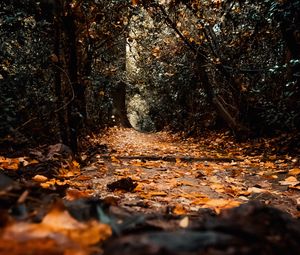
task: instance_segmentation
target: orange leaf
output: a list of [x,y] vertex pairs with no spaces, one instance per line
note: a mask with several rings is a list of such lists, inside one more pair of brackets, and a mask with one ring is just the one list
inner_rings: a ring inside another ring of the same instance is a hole
[[134,6],[138,5],[138,2],[140,1],[136,0],[132,0],[132,5]]
[[80,191],[82,190],[72,189],[68,189],[66,193],[66,197],[65,195],[66,200],[72,201],[76,199],[90,197],[92,193],[91,191],[86,190]]
[[186,209],[181,205],[179,205],[177,204],[172,211],[174,214],[179,215],[183,215],[187,213]]
[[108,225],[100,223],[96,221],[91,221],[86,223],[80,222],[71,216],[61,203],[59,203],[54,206],[52,210],[47,214],[39,225],[47,231],[60,233],[66,236],[80,244],[86,246],[94,244],[99,242],[99,241],[107,239],[111,234],[111,229]]
[[176,165],[180,165],[181,161],[181,159],[180,158],[176,158]]
[[0,157],[0,168],[6,169],[9,170],[18,170],[20,162],[18,158],[10,158]]
[[79,177],[75,179],[78,181],[83,181],[90,180],[93,178],[91,176],[81,175],[83,176],[79,176]]
[[111,161],[115,163],[120,163],[120,160],[115,157],[116,156],[111,156]]
[[210,208],[214,209],[217,214],[219,214],[222,209],[226,209],[238,206],[242,203],[237,201],[232,200],[220,199],[210,199],[202,206],[205,208]]
[[146,193],[140,196],[142,196],[142,197],[147,199],[152,197],[155,196],[161,196],[163,197],[167,196],[167,193],[162,191],[153,191],[151,192]]
[[62,245],[78,244],[81,247],[88,247],[106,239],[111,236],[112,232],[110,226],[105,224],[100,223],[94,220],[84,223],[78,221],[70,215],[68,211],[64,207],[62,203],[58,203],[53,208],[44,218],[41,223],[37,224],[35,223],[17,222],[6,227],[2,232],[1,239],[14,240],[17,242],[21,242],[45,239],[54,240],[57,244]]
[[295,186],[299,184],[300,182],[293,176],[291,176],[282,181],[280,181],[278,182],[282,185],[288,185]]
[[76,168],[79,168],[80,166],[80,165],[77,161],[73,160],[75,161],[72,161],[72,166]]
[[41,182],[42,183],[47,181],[49,179],[45,176],[41,175],[35,175],[32,179],[37,182]]
[[268,168],[276,168],[275,164],[272,162],[269,161],[265,163],[264,166]]
[[290,175],[294,175],[295,176],[300,175],[300,168],[294,168],[290,170],[288,174]]

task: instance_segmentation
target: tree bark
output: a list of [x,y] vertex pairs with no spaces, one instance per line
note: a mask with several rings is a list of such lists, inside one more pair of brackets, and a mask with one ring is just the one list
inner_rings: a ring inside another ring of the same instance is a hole
[[119,82],[112,92],[113,106],[113,113],[115,117],[116,124],[126,128],[130,128],[132,127],[129,121],[127,116],[126,101],[126,84],[123,82]]
[[[55,21],[55,36],[54,49],[54,53],[57,58],[57,63],[53,64],[55,75],[54,81],[55,83],[54,85],[57,104],[57,105],[58,110],[61,106],[65,104],[63,97],[61,70],[58,68],[61,68],[61,61],[60,63],[61,55],[60,49],[61,45],[61,28],[59,22]],[[63,144],[68,144],[68,138],[67,131],[65,127],[66,125],[66,111],[63,109],[57,112],[56,113],[56,117],[58,121],[60,136],[60,138]]]

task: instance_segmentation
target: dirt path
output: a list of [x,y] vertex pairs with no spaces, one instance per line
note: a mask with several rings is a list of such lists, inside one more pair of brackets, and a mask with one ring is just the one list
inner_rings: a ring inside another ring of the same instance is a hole
[[[11,157],[0,156],[0,202],[1,206],[0,247],[0,254],[22,255],[27,254],[74,254],[87,255],[98,254],[109,255],[137,255],[172,254],[177,255],[200,254],[222,255],[237,254],[300,254],[299,239],[299,221],[272,207],[247,202],[253,200],[282,209],[298,219],[300,215],[299,180],[300,176],[299,157],[285,154],[275,154],[274,149],[279,148],[268,140],[262,140],[263,144],[245,143],[236,143],[227,133],[211,133],[199,140],[187,139],[165,132],[151,134],[141,133],[131,129],[111,128],[101,135],[95,135],[83,140],[81,159],[74,158],[66,145],[58,144],[32,149],[28,155]],[[231,210],[222,209],[237,207]]]
[[[141,133],[131,129],[114,129],[108,130],[103,136],[94,138],[93,142],[108,145],[100,150],[95,149],[88,165],[82,169],[81,179],[92,193],[101,197],[115,200],[117,204],[130,210],[145,212],[171,212],[177,214],[183,214],[195,212],[202,208],[211,208],[218,212],[223,209],[233,207],[251,200],[258,200],[264,203],[272,205],[290,213],[295,217],[299,217],[299,184],[297,180],[300,171],[297,171],[297,159],[289,157],[279,157],[275,155],[267,155],[262,154],[249,156],[244,153],[247,144],[236,144],[228,138],[221,136],[213,137],[196,141],[189,139],[184,140],[178,136],[164,132],[154,133]],[[84,180],[84,176],[93,177],[88,181]],[[127,180],[122,183],[113,183],[123,179]],[[110,189],[106,187],[110,184]]]

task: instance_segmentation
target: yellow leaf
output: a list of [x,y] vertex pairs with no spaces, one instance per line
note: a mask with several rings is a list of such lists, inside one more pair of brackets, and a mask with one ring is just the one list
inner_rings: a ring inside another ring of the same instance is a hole
[[39,185],[43,188],[47,188],[45,189],[52,187],[50,186],[54,186],[56,184],[56,180],[54,179],[52,179],[46,182],[43,182]]
[[247,193],[248,191],[249,195],[252,193],[262,193],[267,191],[264,189],[259,188],[255,187],[250,187],[252,188],[248,188]]
[[80,164],[76,161],[75,160],[73,161],[72,162],[73,167],[77,167],[76,168],[80,167]]
[[225,191],[224,186],[224,185],[217,183],[212,183],[210,186],[211,188],[217,192],[224,192]]
[[115,163],[120,163],[120,160],[115,157],[116,156],[111,156],[111,161]]
[[210,199],[206,197],[202,198],[198,198],[192,201],[191,204],[196,205],[205,205]]
[[275,164],[272,162],[269,161],[265,163],[264,166],[268,168],[272,168],[272,169],[276,168]]
[[65,199],[71,201],[75,200],[76,199],[90,197],[92,193],[91,191],[87,190],[70,189],[68,189],[66,193]]
[[37,182],[43,183],[47,181],[49,179],[45,176],[41,175],[35,175],[32,179]]
[[291,176],[287,178],[283,181],[279,181],[280,184],[283,185],[288,185],[295,186],[299,184],[300,182],[293,176]]
[[289,189],[295,190],[299,190],[300,192],[300,184],[296,184],[295,186],[289,186]]
[[66,180],[63,181],[59,180],[52,180],[56,182],[54,183],[59,186],[62,186],[68,184],[68,181]]
[[186,216],[184,218],[180,220],[179,225],[181,228],[187,228],[189,225],[189,218],[190,217]]
[[296,176],[300,174],[300,168],[294,168],[288,171],[290,172],[287,174],[291,175]]
[[185,193],[180,192],[182,193],[179,194],[175,196],[177,197],[181,197],[189,199],[194,199],[199,198],[203,199],[205,196],[204,194],[195,192]]
[[177,215],[183,215],[187,213],[186,209],[181,205],[177,204],[173,209],[172,212]]
[[150,192],[149,192],[143,195],[144,198],[150,198],[154,196],[167,196],[167,193],[162,191],[152,191]]
[[138,183],[137,187],[133,190],[136,192],[140,192],[143,191],[143,187],[142,183]]
[[6,169],[9,170],[18,170],[20,162],[18,158],[10,158],[0,157],[0,168]]
[[41,183],[40,186],[45,189],[47,189],[51,187],[51,184],[47,182],[43,183]]
[[208,201],[207,202],[204,206],[205,207],[213,208],[218,215],[222,209],[226,209],[238,206],[242,203],[237,201],[232,200],[220,199],[212,199]]
[[60,169],[59,170],[59,175],[62,177],[66,177],[64,178],[68,177],[72,177],[76,175],[77,175],[79,174],[75,172],[67,169],[62,168]]
[[140,160],[135,160],[131,162],[131,165],[136,166],[143,166],[146,164]]
[[34,164],[38,164],[40,162],[34,159],[32,161],[31,159],[28,163],[30,164],[28,165]]
[[149,192],[149,195],[154,196],[167,196],[167,193],[163,191],[152,191],[154,192]]
[[176,165],[180,165],[181,161],[181,159],[180,158],[176,158]]

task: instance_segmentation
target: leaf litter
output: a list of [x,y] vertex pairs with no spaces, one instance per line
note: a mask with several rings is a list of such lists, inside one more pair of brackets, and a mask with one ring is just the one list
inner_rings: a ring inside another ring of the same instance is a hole
[[[110,151],[109,156],[99,153],[99,159],[105,158],[106,173],[102,173],[106,181],[94,179],[93,185],[97,194],[104,197],[111,193],[105,186],[123,179],[129,178],[135,181],[137,185],[136,189],[115,194],[119,199],[120,206],[129,205],[131,200],[146,200],[150,207],[146,209],[134,207],[134,210],[149,211],[164,211],[166,207],[171,206],[184,205],[188,213],[209,207],[219,213],[223,209],[234,207],[257,198],[257,194],[262,193],[268,194],[275,199],[262,201],[287,211],[297,217],[299,213],[295,205],[296,198],[299,194],[288,187],[297,186],[297,171],[295,158],[285,155],[266,155],[250,153],[246,153],[249,149],[249,144],[236,144],[225,135],[215,138],[194,140],[190,138],[185,139],[175,134],[164,132],[150,134],[137,132],[131,129],[124,129],[112,128],[100,137],[98,142],[106,144]],[[292,182],[284,181],[288,176],[287,174],[295,176]],[[286,174],[281,174],[278,170],[284,170]],[[290,204],[287,208],[286,203]],[[186,194],[190,194],[189,198]]]
[[[123,249],[123,233],[143,230],[144,234],[139,237],[133,236],[124,236],[131,246],[131,254],[150,254],[147,249],[167,249],[171,251],[175,248],[148,238],[148,228],[153,229],[178,231],[185,229],[192,239],[203,238],[203,233],[194,234],[188,232],[198,226],[207,231],[215,231],[202,224],[209,222],[222,225],[221,221],[216,222],[216,214],[224,218],[228,210],[231,214],[233,224],[235,216],[242,217],[241,222],[247,220],[249,210],[254,211],[265,206],[272,206],[283,211],[275,211],[280,218],[284,210],[290,218],[283,216],[285,224],[289,225],[300,216],[299,193],[299,157],[286,154],[275,154],[264,149],[262,154],[258,145],[257,148],[249,143],[235,143],[228,134],[216,134],[196,140],[165,132],[153,133],[141,133],[131,129],[111,128],[101,135],[87,139],[80,158],[74,159],[67,147],[60,144],[33,150],[27,157],[0,157],[0,201],[2,205],[0,254],[5,254],[13,247],[25,246],[29,253],[16,248],[9,254],[103,254],[117,254],[115,248]],[[138,238],[145,238],[146,251],[139,253],[132,241]],[[179,232],[175,235],[166,233],[165,239],[174,243],[181,234]],[[224,236],[216,232],[211,236],[206,236],[207,240],[218,237],[223,241]],[[184,249],[171,254],[191,254]],[[202,253],[205,254],[241,254],[237,248],[236,253]],[[107,249],[102,247],[103,242],[108,244]],[[110,240],[117,245],[110,246]],[[259,229],[259,235],[265,230]],[[194,246],[187,241],[187,246]],[[260,202],[253,205],[251,201]],[[268,142],[264,139],[263,146]],[[293,247],[297,252],[299,247]],[[229,242],[230,247],[235,245]],[[231,229],[229,222],[227,228]],[[296,230],[295,236],[299,234]]]

